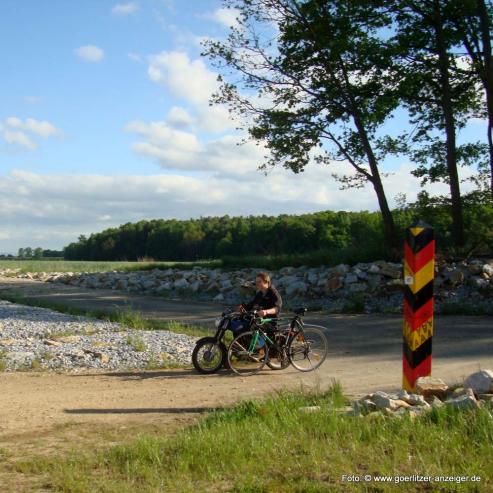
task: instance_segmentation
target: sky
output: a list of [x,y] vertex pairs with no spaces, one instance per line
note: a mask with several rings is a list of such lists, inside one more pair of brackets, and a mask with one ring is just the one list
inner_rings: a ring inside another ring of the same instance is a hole
[[[235,21],[235,12],[223,8],[220,0],[143,0],[121,3],[105,0],[87,0],[76,2],[61,0],[2,0],[0,8],[0,58],[2,65],[0,84],[0,253],[15,253],[21,247],[60,249],[80,236],[143,219],[170,218],[184,219],[215,215],[296,214],[326,210],[377,210],[378,206],[373,190],[341,191],[330,173],[348,171],[344,163],[329,167],[311,163],[301,175],[276,167],[266,176],[257,169],[264,162],[265,149],[252,143],[238,145],[244,136],[231,119],[226,108],[209,106],[210,95],[218,88],[216,71],[201,54],[201,40],[208,38],[224,38]],[[384,181],[390,203],[394,206],[396,194],[405,193],[411,201],[419,190],[419,181],[409,175],[411,167],[405,159],[392,161]],[[445,185],[433,185],[432,193],[446,193]]]

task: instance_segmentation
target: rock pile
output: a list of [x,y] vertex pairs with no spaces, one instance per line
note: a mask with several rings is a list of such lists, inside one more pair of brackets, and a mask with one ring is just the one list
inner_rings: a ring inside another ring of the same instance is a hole
[[401,391],[395,394],[391,394],[379,391],[367,395],[353,402],[351,409],[347,414],[369,416],[375,413],[396,417],[408,416],[414,418],[436,407],[445,406],[458,409],[473,409],[481,407],[487,407],[493,410],[493,370],[484,370],[472,374],[464,382],[462,387],[451,388],[440,379],[429,377],[423,377],[416,380],[416,394]]
[[[376,261],[371,263],[361,263],[351,266],[344,264],[333,267],[285,267],[272,273],[274,283],[285,300],[293,303],[302,302],[334,311],[342,310],[348,299],[359,299],[365,306],[365,311],[402,311],[402,289],[404,285],[401,264],[382,261]],[[24,274],[11,270],[0,271],[0,275],[7,275],[97,289],[110,289],[130,292],[219,302],[224,304],[240,302],[253,293],[255,273],[261,269],[242,269],[231,271],[196,267],[191,270],[173,269],[129,272],[77,273],[30,273]],[[472,260],[458,263],[437,262],[435,285],[437,307],[442,302],[469,301],[478,306],[485,304],[493,308],[492,298],[493,290],[493,260]]]
[[[493,410],[493,370],[483,370],[472,374],[465,380],[462,387],[451,388],[441,379],[429,377],[420,377],[416,383],[416,393],[409,393],[404,390],[397,393],[389,393],[378,391],[364,396],[352,402],[350,406],[334,409],[338,414],[363,417],[370,419],[386,416],[397,418],[402,418],[406,416],[413,419],[437,407],[448,407],[462,410],[475,409],[483,407]],[[321,406],[307,406],[298,409],[304,413],[315,413],[321,410]]]
[[154,368],[171,364],[190,364],[192,351],[195,344],[196,338],[161,330],[149,331],[131,329],[115,323],[64,314],[46,309],[14,304],[0,300],[0,369],[10,371],[24,369],[62,369],[67,372],[88,369],[103,369],[110,370]]

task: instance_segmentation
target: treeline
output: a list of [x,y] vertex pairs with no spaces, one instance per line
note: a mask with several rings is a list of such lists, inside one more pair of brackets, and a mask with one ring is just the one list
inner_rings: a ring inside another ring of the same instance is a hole
[[46,249],[39,247],[34,248],[30,247],[23,248],[19,248],[18,251],[17,257],[23,259],[37,259],[48,258],[63,257],[63,251],[59,251]]
[[[397,251],[391,251],[386,246],[381,214],[377,212],[339,212],[326,211],[310,214],[294,215],[234,217],[224,216],[185,220],[154,220],[129,223],[88,236],[80,236],[78,241],[64,248],[64,257],[69,260],[124,260],[133,261],[145,258],[157,260],[190,261],[223,258],[228,256],[301,255],[319,252],[330,254],[342,259],[340,252],[348,254],[357,261],[394,257],[401,254]],[[445,252],[453,247],[453,240],[450,231],[451,221],[448,206],[423,203],[393,211],[402,244],[405,228],[418,219],[424,219],[436,229],[439,248]],[[482,254],[493,252],[493,206],[471,202],[464,206],[468,244],[468,251]]]

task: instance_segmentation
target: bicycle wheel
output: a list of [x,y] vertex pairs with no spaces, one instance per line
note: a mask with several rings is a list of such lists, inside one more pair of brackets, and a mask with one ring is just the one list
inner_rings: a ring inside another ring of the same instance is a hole
[[285,346],[286,342],[286,335],[277,332],[274,339],[279,348],[274,347],[273,345],[269,345],[268,358],[267,363],[266,361],[267,366],[273,370],[280,370],[284,369],[288,367],[290,363],[287,350]]
[[205,374],[209,374],[217,372],[221,367],[226,365],[227,361],[226,347],[222,342],[218,341],[213,337],[206,337],[198,340],[192,354],[192,361],[193,365],[198,372]]
[[288,349],[288,356],[291,363],[297,370],[306,372],[314,370],[320,366],[326,358],[328,350],[328,344],[325,334],[319,329],[314,327],[304,326],[292,340]]
[[236,373],[244,376],[253,375],[257,373],[263,368],[266,363],[268,358],[268,354],[264,343],[263,347],[252,347],[256,331],[249,331],[238,335],[231,343],[228,349],[227,356],[227,360],[230,368]]

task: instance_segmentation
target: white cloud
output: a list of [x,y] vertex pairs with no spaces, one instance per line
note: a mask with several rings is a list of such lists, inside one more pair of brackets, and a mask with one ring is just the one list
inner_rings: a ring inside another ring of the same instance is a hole
[[78,48],[74,50],[74,53],[80,58],[86,61],[91,62],[97,62],[101,61],[104,57],[104,51],[100,48],[94,45],[86,45]]
[[150,57],[150,64],[148,70],[148,75],[152,81],[163,85],[168,88],[173,95],[183,99],[193,104],[207,104],[213,92],[218,89],[217,74],[209,70],[202,59],[191,60],[186,52],[175,51],[167,52],[165,51]]
[[[290,171],[277,167],[267,177],[253,170],[240,178],[226,172],[215,174],[203,173],[198,176],[186,176],[176,173],[147,176],[61,175],[44,175],[16,169],[0,179],[0,216],[2,241],[2,251],[16,251],[20,247],[31,245],[34,237],[43,248],[59,248],[77,239],[80,234],[88,234],[125,223],[143,219],[168,218],[184,219],[209,215],[294,214],[324,210],[377,210],[377,202],[372,187],[351,191],[339,191],[339,185],[329,176],[333,168],[320,165],[309,165],[304,173],[296,175]],[[408,200],[413,200],[420,189],[419,181],[409,175],[410,166],[402,165],[394,174],[384,180],[390,205],[398,192],[408,193]],[[430,190],[436,193],[447,193],[447,185],[436,185]],[[250,149],[244,152],[251,155],[255,153]],[[221,151],[216,149],[216,154],[221,158]],[[471,185],[463,185],[464,192]],[[231,167],[238,163],[230,162]]]
[[122,4],[116,4],[112,9],[112,14],[115,15],[126,15],[134,13],[140,9],[140,7],[138,3],[134,2],[128,2],[130,3]]
[[136,62],[141,63],[143,62],[143,59],[141,55],[134,53],[128,53],[127,56],[132,60]]
[[33,150],[37,148],[37,144],[30,139],[24,132],[18,131],[13,131],[5,130],[2,135],[5,141],[10,144],[17,144],[23,147]]
[[171,111],[168,117],[168,122],[173,126],[193,125],[195,131],[201,131],[217,133],[227,131],[235,128],[235,124],[225,106],[209,106],[210,97],[220,87],[217,78],[217,74],[210,70],[201,59],[192,60],[186,52],[175,51],[171,52],[164,52],[149,57],[148,75],[153,82],[163,85],[168,89],[172,96],[181,98],[192,106],[192,114],[188,109],[186,117],[182,112],[179,116],[176,109]]
[[147,123],[138,121],[128,123],[124,130],[130,133],[136,133],[143,139],[133,144],[133,150],[137,153],[153,159],[162,167],[166,169],[201,171],[214,172],[218,171],[239,174],[255,170],[261,163],[262,153],[256,145],[250,144],[237,147],[238,137],[234,136],[225,136],[206,142],[200,142],[194,133],[173,128],[168,123],[163,121]]
[[173,106],[169,111],[166,118],[166,122],[170,124],[173,127],[180,128],[184,128],[188,127],[193,124],[195,120],[186,109],[181,107]]
[[15,144],[32,150],[37,148],[39,146],[31,139],[32,135],[44,138],[47,138],[53,136],[62,135],[61,130],[57,129],[54,125],[47,121],[42,121],[32,118],[28,118],[24,121],[16,116],[10,116],[0,123],[0,136],[9,144]]
[[233,27],[238,27],[239,25],[237,19],[239,15],[240,11],[235,8],[217,8],[213,13],[205,14],[203,17],[214,21],[228,28]]
[[41,121],[31,118],[27,118],[24,123],[20,118],[16,117],[9,117],[4,121],[10,127],[23,130],[28,131],[45,138],[55,135],[59,134],[60,132],[54,125],[47,121]]
[[234,121],[229,112],[227,107],[222,105],[221,106],[217,105],[212,106],[206,105],[208,106],[201,106],[197,108],[197,127],[199,130],[203,130],[207,132],[219,133],[234,129],[236,126]]

